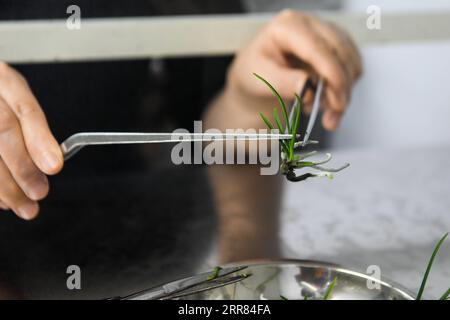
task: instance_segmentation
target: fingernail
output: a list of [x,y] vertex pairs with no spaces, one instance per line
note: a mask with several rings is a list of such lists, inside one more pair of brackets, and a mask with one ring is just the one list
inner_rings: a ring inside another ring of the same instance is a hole
[[38,203],[30,203],[20,206],[17,210],[18,215],[24,219],[29,220],[35,217],[38,212],[39,208],[37,204]]
[[49,152],[44,155],[44,165],[47,170],[52,171],[58,169],[60,165],[60,159],[54,154]]
[[40,178],[31,185],[27,192],[27,194],[31,199],[36,201],[41,199],[45,197],[48,191],[48,180],[46,176],[42,175]]

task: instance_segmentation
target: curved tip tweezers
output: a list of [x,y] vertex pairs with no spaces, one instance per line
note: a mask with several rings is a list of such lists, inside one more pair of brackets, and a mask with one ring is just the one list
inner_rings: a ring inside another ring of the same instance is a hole
[[270,133],[266,134],[246,133],[185,133],[121,133],[95,132],[78,133],[71,136],[66,140],[60,146],[64,156],[64,160],[68,160],[84,147],[90,145],[132,144],[153,143],[165,143],[188,142],[222,140],[287,140],[292,138],[292,134],[280,134]]

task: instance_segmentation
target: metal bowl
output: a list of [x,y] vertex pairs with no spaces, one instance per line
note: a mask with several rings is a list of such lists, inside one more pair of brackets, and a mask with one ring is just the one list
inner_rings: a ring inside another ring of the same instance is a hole
[[126,297],[125,299],[183,299],[190,300],[194,299],[205,300],[276,300],[285,299],[292,300],[315,299],[322,299],[333,280],[336,278],[336,283],[329,299],[334,300],[414,300],[414,294],[408,290],[386,279],[378,279],[368,275],[332,264],[323,262],[299,260],[286,260],[282,261],[269,261],[240,265],[229,266],[217,272],[212,271],[176,281]]

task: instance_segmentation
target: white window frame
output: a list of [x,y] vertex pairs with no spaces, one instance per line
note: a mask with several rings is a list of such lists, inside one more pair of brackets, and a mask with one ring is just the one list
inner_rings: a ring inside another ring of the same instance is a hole
[[[0,60],[12,63],[30,63],[120,59],[189,56],[207,56],[233,54],[247,43],[273,15],[269,14],[233,14],[229,15],[188,16],[145,18],[128,18],[82,19],[81,30],[68,30],[65,20],[46,20],[8,21],[0,22]],[[347,30],[360,45],[408,41],[441,41],[450,39],[450,12],[401,14],[383,14],[381,30],[369,30],[366,26],[367,14],[351,14],[339,12],[315,12],[318,16],[335,23]]]

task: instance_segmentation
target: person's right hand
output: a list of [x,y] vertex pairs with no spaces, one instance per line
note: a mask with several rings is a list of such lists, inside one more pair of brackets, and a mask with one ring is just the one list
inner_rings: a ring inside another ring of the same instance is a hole
[[24,77],[6,63],[0,62],[0,208],[7,210],[11,209],[20,217],[27,220],[32,219],[38,214],[39,208],[38,201],[47,196],[49,189],[49,184],[46,175],[52,175],[58,173],[63,168],[63,155],[57,142],[50,131],[44,114],[37,100],[34,96]]

